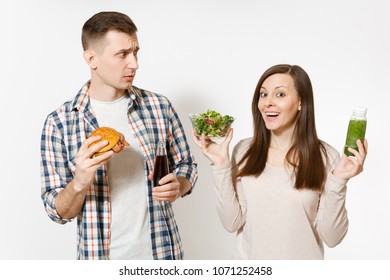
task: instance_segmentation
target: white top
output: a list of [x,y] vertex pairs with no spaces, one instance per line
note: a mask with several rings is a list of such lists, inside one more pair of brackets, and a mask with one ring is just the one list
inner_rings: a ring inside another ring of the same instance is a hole
[[[232,163],[218,166],[212,166],[216,187],[217,203],[218,212],[223,226],[230,232],[237,232],[236,243],[234,253],[234,258],[239,259],[324,259],[323,243],[330,247],[335,246],[341,242],[348,229],[348,219],[345,207],[346,185],[346,180],[336,178],[331,174],[339,160],[338,152],[332,146],[326,145],[330,163],[328,167],[328,174],[324,190],[322,193],[305,189],[296,191],[292,177],[292,169],[288,170],[271,166],[267,164],[262,174],[258,177],[243,177],[237,179],[234,187],[232,183]],[[239,162],[250,143],[251,139],[246,139],[239,142],[233,152],[233,162]]]
[[91,105],[100,127],[105,126],[111,127],[125,135],[126,141],[131,145],[118,154],[114,154],[112,158],[108,161],[108,178],[110,191],[111,205],[111,230],[110,259],[138,259],[145,260],[152,259],[152,254],[147,206],[147,190],[144,157],[132,133],[127,115],[129,96],[126,95],[112,102],[103,102],[91,99]]

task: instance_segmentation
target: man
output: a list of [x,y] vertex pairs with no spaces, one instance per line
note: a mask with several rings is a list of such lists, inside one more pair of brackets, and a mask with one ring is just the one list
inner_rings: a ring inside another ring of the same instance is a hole
[[[82,43],[84,51],[84,58],[91,70],[91,79],[82,88],[74,99],[63,104],[60,108],[48,115],[43,130],[41,140],[41,160],[42,198],[46,211],[52,220],[61,224],[67,223],[77,217],[78,227],[78,259],[182,259],[183,255],[180,237],[173,213],[171,203],[180,197],[190,193],[197,179],[197,167],[187,141],[180,121],[169,100],[163,96],[132,86],[138,66],[137,54],[139,50],[136,26],[128,16],[117,12],[100,12],[91,17],[84,25],[82,31]],[[92,131],[100,126],[108,126],[122,133],[129,145],[119,154],[110,151],[98,156],[92,157],[96,152],[108,144],[104,141],[90,147],[90,144],[99,140],[99,136],[89,137]],[[171,173],[161,179],[160,186],[153,186],[152,177],[156,143],[161,140],[166,143]]]

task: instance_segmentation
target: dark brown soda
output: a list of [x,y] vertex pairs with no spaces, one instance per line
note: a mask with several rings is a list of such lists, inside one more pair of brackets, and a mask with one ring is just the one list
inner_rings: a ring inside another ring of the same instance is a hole
[[153,178],[154,186],[159,186],[159,180],[161,179],[169,173],[168,163],[168,159],[166,155],[157,155],[155,158],[154,171]]

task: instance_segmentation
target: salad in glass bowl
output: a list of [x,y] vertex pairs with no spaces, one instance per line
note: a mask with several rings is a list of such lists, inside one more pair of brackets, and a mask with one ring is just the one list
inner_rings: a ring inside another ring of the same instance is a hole
[[231,126],[234,121],[233,117],[229,115],[223,115],[213,110],[209,109],[207,112],[199,114],[190,114],[189,116],[196,133],[199,136],[203,134],[208,138],[214,141],[218,141],[224,138]]

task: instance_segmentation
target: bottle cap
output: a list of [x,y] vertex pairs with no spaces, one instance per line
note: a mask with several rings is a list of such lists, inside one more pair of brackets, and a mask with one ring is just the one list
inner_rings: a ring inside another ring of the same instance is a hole
[[367,108],[366,107],[356,106],[354,107],[353,108],[353,114],[360,117],[365,117],[367,112]]

